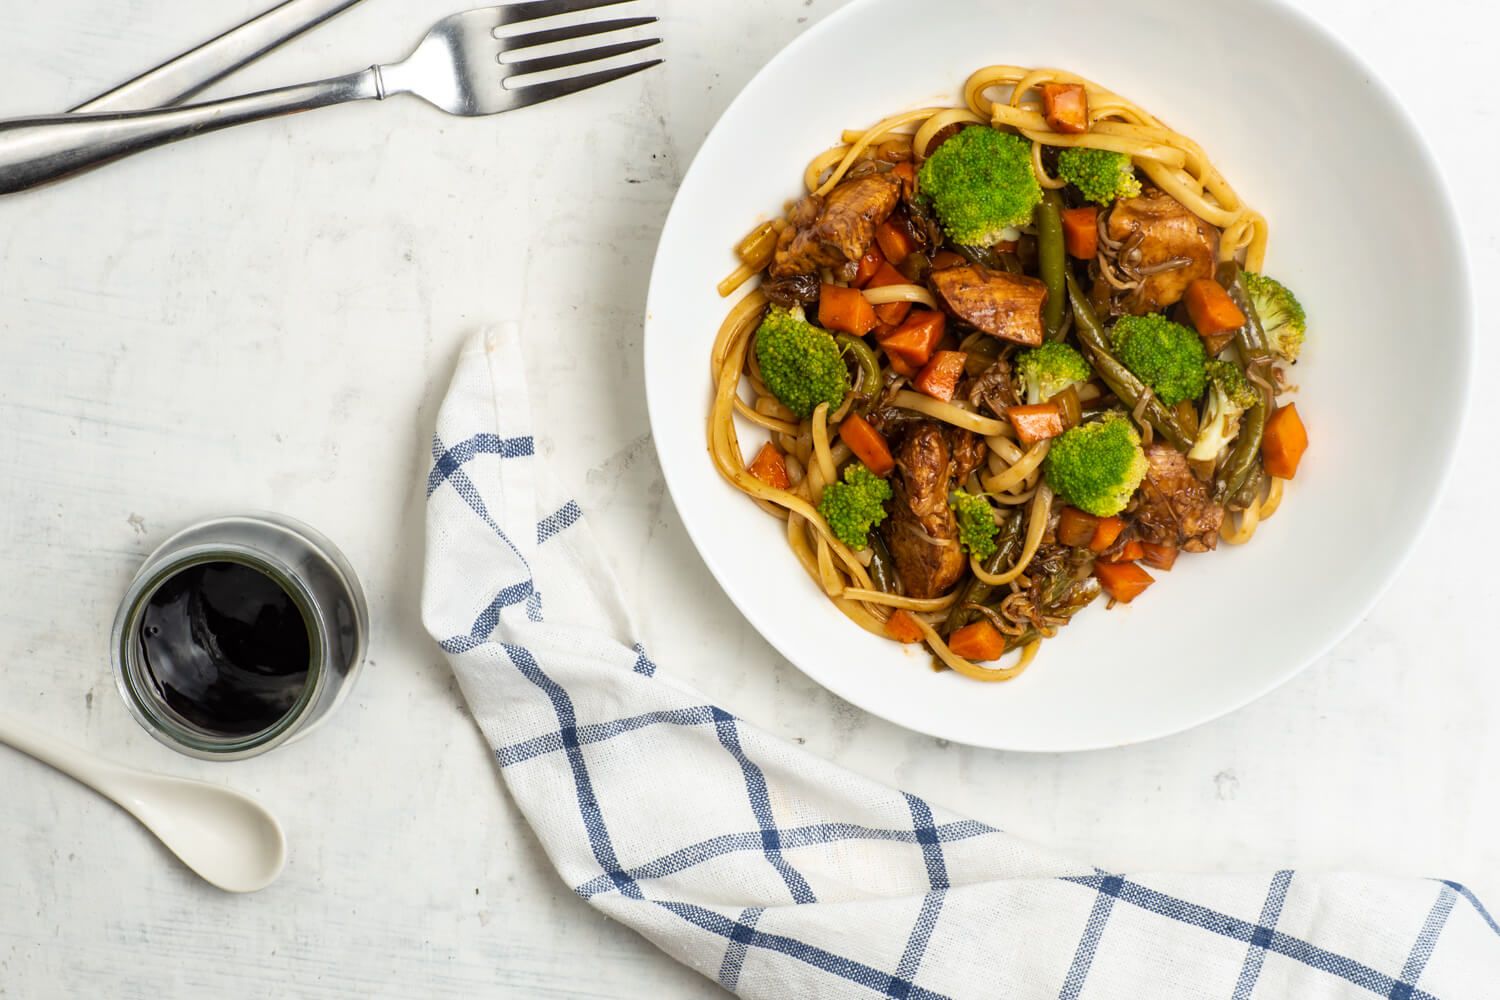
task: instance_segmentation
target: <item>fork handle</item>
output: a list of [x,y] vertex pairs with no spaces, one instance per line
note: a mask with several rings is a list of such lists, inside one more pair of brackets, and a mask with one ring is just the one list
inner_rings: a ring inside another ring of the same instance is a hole
[[385,97],[378,66],[344,76],[222,100],[169,109],[96,114],[76,114],[23,118],[0,122],[0,194],[14,193],[68,177],[136,153],[197,135],[245,123],[357,100]]

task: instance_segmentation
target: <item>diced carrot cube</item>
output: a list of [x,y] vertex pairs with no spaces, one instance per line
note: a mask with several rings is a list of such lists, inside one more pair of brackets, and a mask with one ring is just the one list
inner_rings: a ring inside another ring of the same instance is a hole
[[1078,208],[1066,209],[1061,212],[1066,252],[1076,259],[1091,260],[1096,257],[1098,246],[1098,210],[1095,206],[1089,205]]
[[1006,415],[1016,432],[1017,439],[1024,445],[1030,446],[1040,441],[1059,436],[1064,430],[1061,411],[1055,404],[1045,403],[1033,405],[1007,407]]
[[863,336],[876,326],[875,310],[859,289],[824,283],[821,287],[818,312],[818,322],[824,329],[846,333],[856,336]]
[[1086,89],[1081,85],[1070,83],[1047,83],[1042,85],[1043,111],[1048,125],[1053,131],[1074,134],[1086,132],[1088,128],[1088,106]]
[[770,442],[766,442],[748,468],[750,474],[773,488],[785,490],[790,487],[790,478],[782,452]]
[[1113,599],[1121,603],[1129,603],[1156,581],[1146,571],[1133,562],[1095,562],[1094,572],[1105,592]]
[[1004,636],[988,621],[981,620],[954,631],[947,639],[948,648],[957,655],[972,661],[990,661],[998,659],[1004,654],[1006,645]]
[[914,617],[908,611],[897,609],[887,620],[885,624],[885,630],[888,636],[898,642],[909,644],[918,643],[924,640],[924,634]]
[[947,403],[953,399],[958,384],[964,373],[966,353],[955,351],[937,351],[913,380],[913,386],[920,392]]
[[1183,300],[1192,323],[1199,334],[1206,337],[1225,333],[1238,329],[1246,323],[1246,317],[1222,286],[1212,278],[1199,278],[1190,283],[1185,292]]

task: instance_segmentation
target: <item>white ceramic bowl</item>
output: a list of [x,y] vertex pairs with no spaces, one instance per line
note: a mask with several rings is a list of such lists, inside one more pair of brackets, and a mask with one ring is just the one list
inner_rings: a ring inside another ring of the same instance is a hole
[[[858,0],[816,25],[771,61],[732,104],[705,142],[682,186],[660,242],[648,300],[645,367],[652,427],[671,494],[705,562],[744,615],[788,659],[830,690],[874,714],[934,736],[990,747],[1053,752],[1118,745],[1170,734],[1227,713],[1274,688],[1320,656],[1359,621],[1410,552],[1453,460],[1473,356],[1470,295],[1455,217],[1422,140],[1389,94],[1341,44],[1292,9],[1264,0],[1209,4],[1183,0],[1138,0],[1127,17],[1103,17],[1092,0]],[[897,110],[957,101],[968,72],[993,63],[1065,67],[1114,88],[1200,142],[1242,195],[1271,220],[1267,270],[1297,290],[1310,315],[1310,341],[1293,374],[1312,445],[1279,513],[1245,546],[1184,558],[1132,607],[1086,609],[1014,683],[984,684],[928,669],[927,655],[868,635],[841,616],[806,576],[784,543],[781,526],[716,476],[705,446],[709,345],[727,309],[714,284],[733,268],[732,243],[799,191],[804,165],[848,127],[861,127]]]

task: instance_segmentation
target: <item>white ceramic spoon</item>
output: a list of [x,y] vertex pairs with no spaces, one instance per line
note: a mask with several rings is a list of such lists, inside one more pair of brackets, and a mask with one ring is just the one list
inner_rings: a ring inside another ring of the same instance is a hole
[[63,742],[13,717],[0,716],[0,743],[6,743],[85,784],[131,813],[187,866],[212,885],[229,892],[256,892],[277,879],[286,861],[286,839],[276,818],[253,799],[221,786],[130,769],[105,760]]

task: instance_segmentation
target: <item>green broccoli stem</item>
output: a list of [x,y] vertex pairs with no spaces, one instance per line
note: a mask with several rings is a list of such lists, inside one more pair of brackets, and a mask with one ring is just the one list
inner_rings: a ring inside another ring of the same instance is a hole
[[871,405],[879,398],[882,388],[882,382],[879,362],[873,350],[863,339],[840,333],[835,335],[835,339],[843,349],[852,355],[861,373],[861,377],[857,391],[867,405]]
[[1245,413],[1229,457],[1222,467],[1216,479],[1214,493],[1215,500],[1222,503],[1237,496],[1245,485],[1252,472],[1258,468],[1265,427],[1270,407],[1265,389],[1257,387],[1259,398]]
[[1047,296],[1043,309],[1043,319],[1048,340],[1057,340],[1062,331],[1064,311],[1066,304],[1066,286],[1065,281],[1066,257],[1061,217],[1062,200],[1056,191],[1046,190],[1035,211],[1035,225],[1038,244],[1038,259],[1040,275],[1047,289]]
[[1270,342],[1259,316],[1249,295],[1240,265],[1232,260],[1217,265],[1216,280],[1228,293],[1231,299],[1246,317],[1246,323],[1235,332],[1235,341],[1247,366],[1257,366],[1269,364],[1273,358]]
[[[1012,562],[1019,550],[1022,540],[1022,526],[1023,518],[1020,510],[1008,512],[996,538],[997,548],[988,560],[981,563],[986,572],[998,575]],[[995,588],[971,575],[953,606],[943,628],[943,634],[947,635],[968,624],[974,619],[976,613],[965,608],[966,604],[986,604]]]
[[1146,399],[1143,415],[1153,428],[1179,450],[1185,452],[1191,448],[1193,439],[1182,426],[1175,413],[1153,395],[1149,395],[1146,387],[1111,351],[1102,325],[1072,274],[1068,272],[1065,277],[1075,323],[1074,332],[1094,370],[1119,399],[1127,410],[1133,412]]

